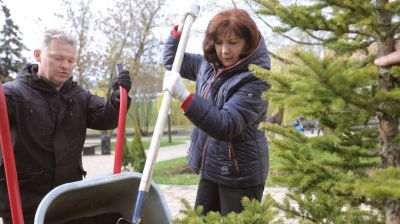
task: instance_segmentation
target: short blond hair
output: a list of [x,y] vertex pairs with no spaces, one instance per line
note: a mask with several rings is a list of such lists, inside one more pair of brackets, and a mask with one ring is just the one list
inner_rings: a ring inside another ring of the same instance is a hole
[[41,45],[42,45],[41,48],[42,51],[47,51],[50,44],[51,40],[58,40],[71,44],[76,50],[77,46],[77,42],[75,37],[68,32],[64,30],[58,29],[49,29],[45,31],[43,35]]

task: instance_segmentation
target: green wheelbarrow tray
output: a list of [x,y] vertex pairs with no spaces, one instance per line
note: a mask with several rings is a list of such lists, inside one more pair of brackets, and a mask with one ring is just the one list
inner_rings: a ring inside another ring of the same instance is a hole
[[[125,219],[131,221],[141,177],[141,173],[129,172],[93,178],[61,185],[55,188],[46,195],[40,203],[35,215],[34,224],[53,223],[64,223],[75,219],[87,217],[92,217],[104,214],[114,213],[118,213]],[[172,217],[165,200],[158,186],[153,182],[151,185],[143,210],[141,223],[146,224],[153,224],[172,223]]]

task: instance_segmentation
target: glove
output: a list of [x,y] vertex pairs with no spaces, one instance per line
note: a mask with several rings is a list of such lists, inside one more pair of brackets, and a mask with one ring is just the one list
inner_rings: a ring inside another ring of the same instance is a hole
[[181,16],[180,26],[181,25],[183,25],[187,16],[189,15],[193,16],[194,21],[198,15],[200,8],[200,6],[196,4],[192,3],[186,3],[184,7],[185,8],[184,12]]
[[180,102],[184,102],[186,98],[190,95],[190,93],[186,88],[180,75],[178,72],[166,71],[165,73],[163,85],[163,91],[167,91],[171,93],[172,97],[179,100]]
[[129,92],[131,88],[131,80],[129,75],[129,71],[127,70],[123,70],[117,75],[119,76],[114,77],[112,81],[112,87],[114,91],[115,91],[119,90],[119,86],[121,86],[127,90],[127,92]]

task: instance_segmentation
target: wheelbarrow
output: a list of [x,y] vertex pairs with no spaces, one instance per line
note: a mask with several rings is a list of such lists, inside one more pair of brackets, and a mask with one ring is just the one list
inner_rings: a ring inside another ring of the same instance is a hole
[[[134,172],[124,172],[124,173],[92,178],[70,183],[64,184],[55,188],[44,197],[40,204],[36,212],[34,224],[50,223],[64,223],[82,218],[86,218],[98,216],[104,214],[118,214],[122,220],[131,220],[134,207],[141,178],[141,174]],[[172,223],[172,218],[166,202],[158,186],[153,181],[146,202],[142,211],[142,223],[159,224],[163,224]],[[130,223],[129,221],[121,222],[122,223]]]
[[[46,195],[42,200],[36,212],[34,224],[53,223],[87,223],[82,220],[91,218],[96,220],[104,218],[110,219],[109,222],[102,221],[102,223],[129,223],[132,218],[136,199],[137,201],[138,190],[142,175],[139,173],[131,172],[121,173],[121,165],[125,128],[127,101],[127,92],[125,88],[120,87],[121,98],[120,109],[114,167],[114,175],[94,178],[64,184],[55,188]],[[143,223],[158,223],[172,223],[172,218],[164,198],[157,185],[153,181],[143,213]],[[117,64],[117,75],[122,71],[122,64]]]

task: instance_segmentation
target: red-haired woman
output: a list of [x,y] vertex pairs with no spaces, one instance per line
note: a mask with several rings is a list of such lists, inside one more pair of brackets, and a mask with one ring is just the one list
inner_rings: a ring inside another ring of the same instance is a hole
[[[252,63],[270,70],[270,62],[268,50],[258,28],[246,11],[239,9],[231,9],[222,11],[214,16],[209,23],[203,43],[204,55],[185,53],[180,73],[166,72],[163,89],[171,92],[172,96],[181,101],[184,114],[195,125],[192,135],[188,158],[190,164],[195,172],[200,173],[200,177],[195,206],[204,206],[203,214],[213,210],[225,215],[232,211],[239,212],[243,210],[241,199],[247,197],[261,201],[269,167],[268,162],[268,151],[267,140],[264,132],[258,129],[259,123],[266,120],[267,102],[261,98],[262,93],[268,89],[270,85],[257,78],[249,71],[248,66]],[[178,44],[180,35],[175,27],[166,43],[163,60],[166,70],[171,69]],[[180,74],[185,78],[196,82],[196,93],[190,93],[183,84]]]

